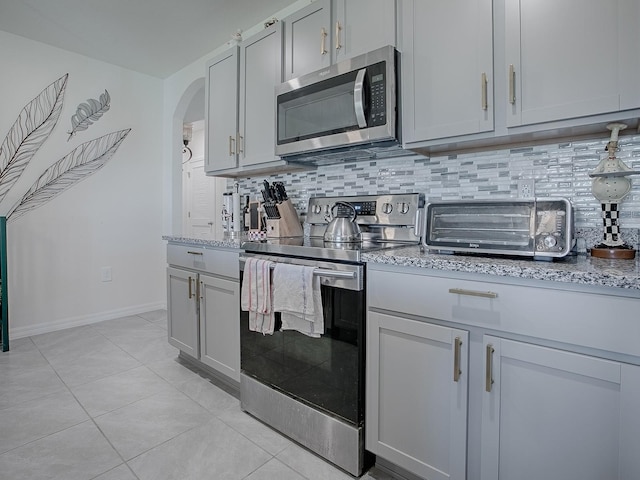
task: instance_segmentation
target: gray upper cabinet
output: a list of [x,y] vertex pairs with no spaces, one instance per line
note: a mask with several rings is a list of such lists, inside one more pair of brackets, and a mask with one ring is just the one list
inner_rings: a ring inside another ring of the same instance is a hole
[[491,131],[494,127],[493,89],[492,0],[457,0],[453,1],[433,0],[403,0],[402,5],[402,97],[403,117],[403,140],[407,143],[432,140]]
[[507,77],[507,111],[506,122],[508,127],[539,123],[618,111],[620,107],[620,74],[622,65],[619,21],[623,24],[629,20],[620,19],[622,0],[592,0],[587,6],[583,0],[505,0],[505,54],[502,74]]
[[285,37],[285,81],[327,66],[331,65],[331,44],[330,30],[331,18],[331,0],[317,0],[306,7],[292,14],[284,19],[286,32]]
[[213,59],[208,63],[206,72],[205,111],[206,128],[205,147],[206,154],[205,163],[205,171],[208,173],[237,167],[238,100],[239,48],[234,47]]
[[333,36],[332,41],[333,59],[338,62],[389,45],[396,46],[396,1],[392,0],[334,0],[333,7]]
[[619,45],[620,84],[621,88],[620,95],[620,109],[624,110],[640,108],[640,48],[637,47],[640,45],[640,3],[636,0],[620,0],[619,23],[621,29]]
[[240,166],[249,166],[277,160],[274,149],[275,141],[275,110],[274,87],[282,82],[282,38],[283,32],[282,23],[278,23],[241,43],[240,57],[239,146],[238,150]]
[[318,0],[285,18],[285,80],[289,80],[363,53],[388,45],[396,46],[396,2],[388,0]]
[[558,136],[601,132],[603,122],[636,120],[640,106],[640,55],[640,3],[636,0],[595,0],[586,7],[583,0],[400,0],[400,24],[399,49],[402,53],[402,138],[406,147],[416,149],[439,147],[482,146]]
[[287,164],[275,156],[275,110],[274,89],[282,80],[282,24],[278,22],[243,41],[240,45],[232,48],[210,61],[207,67],[206,130],[206,154],[205,171],[210,175],[234,177],[280,169]]

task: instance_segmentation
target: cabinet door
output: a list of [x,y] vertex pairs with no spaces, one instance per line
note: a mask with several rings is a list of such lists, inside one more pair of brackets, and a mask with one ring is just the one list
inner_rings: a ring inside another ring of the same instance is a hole
[[505,0],[505,47],[506,55],[503,73],[507,79],[507,127],[619,111],[619,59],[618,14],[622,0],[592,0],[587,5],[581,0]]
[[201,361],[223,374],[236,381],[240,382],[240,349],[239,330],[240,326],[239,313],[239,282],[205,275],[200,275],[199,293],[200,297],[200,317]]
[[274,153],[275,138],[275,110],[274,87],[282,82],[282,26],[279,22],[242,43],[240,58],[240,130],[239,145],[240,165],[245,166],[278,160]]
[[640,478],[640,463],[637,457],[640,402],[639,367],[525,343],[485,336],[484,343],[486,356],[482,424],[482,480],[572,479],[589,480]]
[[199,342],[197,300],[197,273],[191,271],[167,267],[168,337],[169,343],[182,351],[195,358],[199,358]]
[[328,66],[331,62],[331,4],[330,0],[317,0],[306,7],[285,18],[285,81]]
[[402,25],[403,141],[408,142],[424,141],[462,135],[479,133],[493,130],[493,83],[492,5],[491,0],[430,0],[420,1],[404,0],[402,4]]
[[237,167],[238,103],[239,55],[239,47],[236,46],[223,53],[211,61],[207,66],[206,85],[206,109],[205,113],[206,127],[206,149],[205,168],[208,173]]
[[335,61],[341,61],[389,45],[396,46],[396,0],[335,0],[332,47]]
[[430,479],[464,479],[466,466],[468,362],[468,332],[370,311],[367,326],[367,343],[366,448],[374,453],[419,476]]
[[619,21],[619,48],[618,53],[621,70],[620,77],[621,85],[620,108],[622,110],[640,108],[640,57],[640,23],[640,3],[636,0],[620,0]]

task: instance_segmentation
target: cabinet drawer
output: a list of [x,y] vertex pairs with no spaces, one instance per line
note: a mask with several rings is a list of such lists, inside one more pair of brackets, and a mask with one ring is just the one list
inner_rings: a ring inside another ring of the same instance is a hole
[[167,247],[167,263],[170,265],[197,270],[231,278],[239,279],[238,252],[206,248],[202,246],[194,246],[169,244]]
[[368,300],[370,308],[389,310],[429,318],[533,337],[636,356],[640,356],[640,346],[637,341],[640,336],[640,323],[637,312],[640,308],[640,299],[531,286],[511,285],[458,278],[437,277],[422,273],[419,269],[408,269],[408,273],[402,273],[368,269]]

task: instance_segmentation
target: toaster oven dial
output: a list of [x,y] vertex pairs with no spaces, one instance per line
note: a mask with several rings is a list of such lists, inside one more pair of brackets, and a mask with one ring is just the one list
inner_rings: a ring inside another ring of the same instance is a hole
[[555,236],[549,235],[543,239],[543,244],[546,250],[554,248],[557,244],[557,240]]
[[388,214],[389,214],[393,211],[393,207],[391,203],[384,203],[382,207],[382,209],[383,213]]

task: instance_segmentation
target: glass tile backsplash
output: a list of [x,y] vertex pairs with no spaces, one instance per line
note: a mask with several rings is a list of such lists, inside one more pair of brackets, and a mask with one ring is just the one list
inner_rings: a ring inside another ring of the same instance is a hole
[[[427,201],[464,199],[517,198],[518,180],[525,179],[534,180],[535,196],[561,196],[571,199],[576,211],[576,227],[601,229],[602,222],[599,203],[591,193],[591,179],[588,175],[598,164],[605,153],[605,147],[609,139],[607,135],[602,139],[441,156],[425,157],[409,152],[407,156],[391,159],[364,161],[318,167],[314,170],[294,173],[238,179],[241,194],[259,198],[262,180],[283,181],[299,213],[304,216],[309,196],[315,196],[421,192],[426,194]],[[640,227],[640,176],[629,177],[633,183],[632,189],[621,205],[621,228],[635,230],[632,236],[637,238],[637,231]],[[618,155],[631,169],[640,170],[640,135],[620,137]],[[234,181],[229,179],[228,188],[232,187]]]

